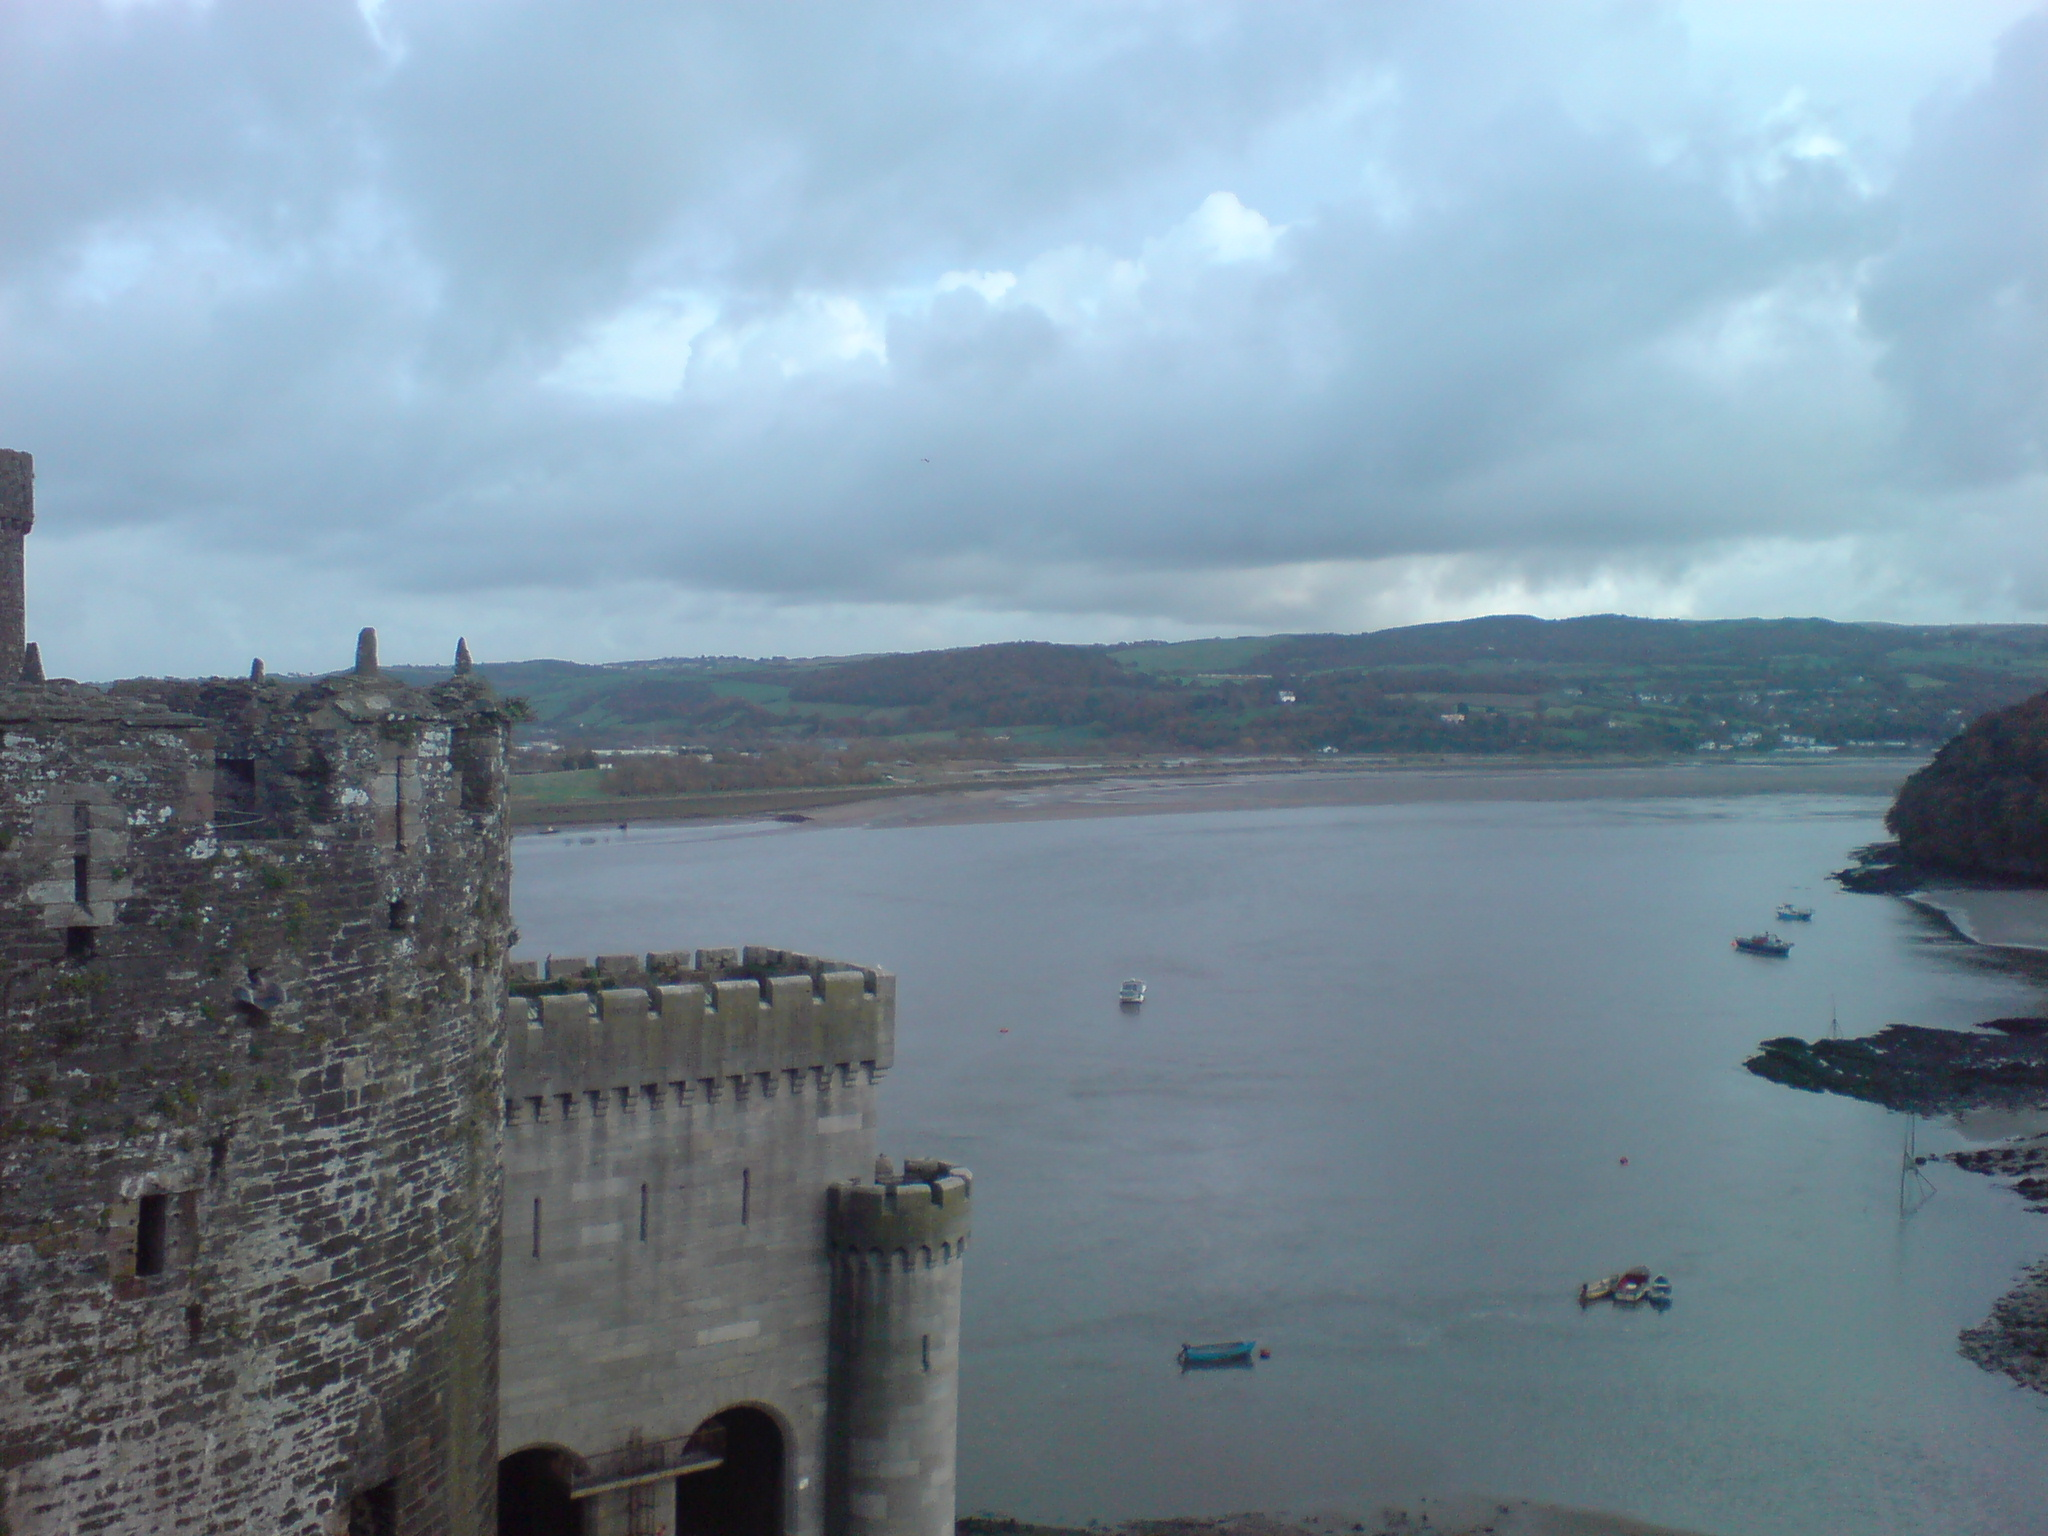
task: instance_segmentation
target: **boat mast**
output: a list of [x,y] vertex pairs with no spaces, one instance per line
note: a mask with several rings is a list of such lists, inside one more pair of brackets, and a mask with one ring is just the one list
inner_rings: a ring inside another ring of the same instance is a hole
[[1899,1211],[1901,1220],[1914,1214],[1935,1196],[1938,1190],[1922,1171],[1917,1148],[1917,1115],[1909,1115],[1904,1137],[1899,1180]]

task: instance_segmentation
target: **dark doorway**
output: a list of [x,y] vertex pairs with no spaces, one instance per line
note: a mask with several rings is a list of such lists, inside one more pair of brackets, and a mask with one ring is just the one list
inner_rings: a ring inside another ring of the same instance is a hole
[[571,1457],[565,1452],[544,1447],[522,1450],[499,1462],[498,1487],[498,1536],[583,1536],[582,1507],[570,1497]]
[[719,1426],[725,1431],[725,1459],[720,1467],[677,1479],[676,1536],[781,1536],[783,1529],[782,1496],[784,1448],[781,1430],[769,1415],[757,1409],[739,1407],[717,1414],[706,1426]]

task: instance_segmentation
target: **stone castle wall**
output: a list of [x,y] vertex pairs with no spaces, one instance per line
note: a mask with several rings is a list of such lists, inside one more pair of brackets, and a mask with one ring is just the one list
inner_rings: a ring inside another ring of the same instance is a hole
[[29,456],[0,452],[0,1536],[124,1536],[246,1530],[309,1536],[488,1536],[508,1487],[507,1530],[669,1536],[676,1530],[937,1536],[951,1525],[959,1289],[972,1179],[941,1164],[911,1164],[901,1181],[875,1155],[875,1086],[893,1060],[895,982],[886,972],[764,948],[511,964],[505,747],[510,718],[458,651],[453,677],[428,689],[384,677],[367,630],[353,672],[314,681],[129,682],[104,690],[44,678],[23,626],[21,543],[34,518]]
[[[783,1528],[803,1536],[825,1529],[831,1288],[826,1239],[827,1186],[871,1169],[875,1154],[875,1082],[893,1059],[893,976],[772,949],[552,961],[549,982],[530,969],[514,989],[539,994],[511,1002],[505,1094],[504,1349],[500,1430],[505,1453],[546,1445],[589,1458],[681,1439],[722,1411],[741,1405],[769,1413],[783,1435]],[[624,1529],[624,1494],[593,1499],[586,1531]],[[640,1528],[669,1531],[674,1493],[665,1487]]]
[[496,1393],[499,1069],[509,864],[500,783],[505,722],[485,692],[461,678],[430,692],[393,686],[373,674],[314,683],[126,684],[108,695],[62,683],[0,691],[0,1273],[0,1498],[9,1535],[237,1530],[336,1532],[482,1532],[492,1529]]

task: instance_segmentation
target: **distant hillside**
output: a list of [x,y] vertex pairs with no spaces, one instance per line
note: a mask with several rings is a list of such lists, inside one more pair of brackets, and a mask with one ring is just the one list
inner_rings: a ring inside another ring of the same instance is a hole
[[733,748],[871,743],[879,750],[966,750],[1002,757],[1115,751],[1593,753],[1938,746],[1970,720],[2048,686],[2048,626],[1899,626],[1800,620],[1677,621],[1605,615],[1554,621],[1508,615],[1350,635],[1278,635],[1106,647],[1018,643],[909,654],[791,661],[714,658],[590,666],[546,660],[479,666],[500,690],[528,698],[535,714],[528,735],[588,746],[670,743]]

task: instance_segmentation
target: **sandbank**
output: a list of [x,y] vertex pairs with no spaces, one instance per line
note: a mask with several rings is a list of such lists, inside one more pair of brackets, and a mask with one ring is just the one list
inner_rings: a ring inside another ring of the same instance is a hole
[[1941,914],[1964,938],[1982,947],[2048,951],[2048,890],[2028,888],[1973,887],[1955,883],[1938,883],[1904,894],[1907,900]]
[[1553,801],[1802,794],[1890,798],[1922,758],[1875,757],[1783,763],[1705,763],[1354,767],[1286,772],[1261,771],[1119,775],[1050,784],[967,787],[896,799],[849,802],[805,811],[819,825],[883,828],[1076,819],[1105,816],[1464,801]]

